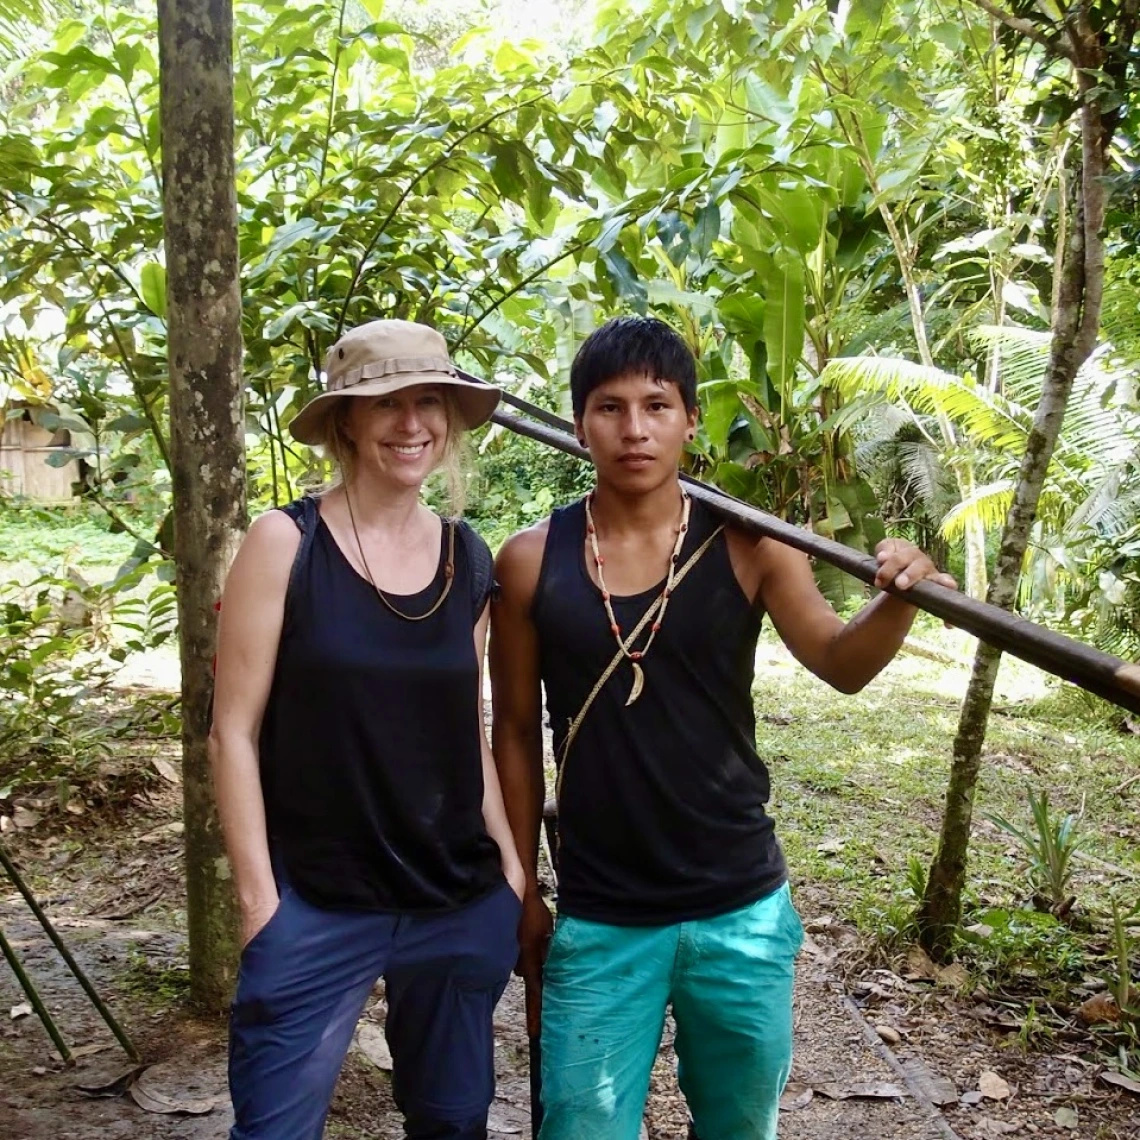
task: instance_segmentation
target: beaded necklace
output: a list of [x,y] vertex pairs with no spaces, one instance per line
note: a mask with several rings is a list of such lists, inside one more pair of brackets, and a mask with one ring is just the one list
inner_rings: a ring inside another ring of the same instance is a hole
[[644,687],[644,672],[640,663],[648,653],[657,633],[661,628],[676,577],[680,553],[689,524],[691,505],[691,497],[682,489],[682,516],[676,539],[669,561],[665,584],[661,594],[652,604],[651,609],[659,604],[660,608],[650,628],[650,635],[642,649],[630,651],[627,647],[611,603],[611,596],[604,579],[604,557],[600,552],[592,509],[595,492],[590,491],[585,500],[586,528],[596,568],[604,606],[611,630],[623,655],[630,661],[633,671],[633,684],[625,706],[633,704],[640,696]]

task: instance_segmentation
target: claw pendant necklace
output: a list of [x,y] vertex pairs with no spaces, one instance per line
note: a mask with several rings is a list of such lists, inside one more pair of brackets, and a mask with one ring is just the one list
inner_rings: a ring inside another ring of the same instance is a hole
[[628,650],[611,603],[611,596],[604,579],[604,558],[600,552],[592,510],[595,491],[590,491],[585,500],[586,527],[606,614],[613,634],[621,651],[630,662],[633,670],[633,684],[625,706],[632,705],[640,696],[644,687],[644,672],[640,662],[645,658],[662,624],[675,581],[681,549],[688,529],[691,506],[691,497],[682,489],[682,514],[676,540],[670,557],[665,584],[662,593],[652,604],[651,608],[659,605],[659,611],[650,628],[650,636],[641,650]]

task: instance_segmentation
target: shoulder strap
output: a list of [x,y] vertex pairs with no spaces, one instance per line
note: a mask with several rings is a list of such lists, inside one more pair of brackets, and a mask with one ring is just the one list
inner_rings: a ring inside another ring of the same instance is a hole
[[494,567],[492,555],[486,543],[476,531],[466,521],[456,520],[450,525],[459,528],[464,543],[471,579],[471,597],[475,610],[476,622],[481,615],[486,602],[494,587],[493,580]]
[[[571,722],[559,753],[556,786],[556,799],[560,794],[568,754],[573,743],[589,710],[604,686],[624,659],[646,627],[656,616],[662,601],[662,596],[658,596],[626,639],[623,646],[618,650],[591,690],[577,715]],[[716,527],[678,571],[673,584],[674,592],[689,572],[706,552],[724,528],[723,524]]]
[[319,521],[319,511],[316,498],[310,494],[305,496],[281,509],[294,521],[301,533],[301,539],[291,567],[286,596],[283,628],[289,624],[291,603],[295,595],[301,574],[308,562]]

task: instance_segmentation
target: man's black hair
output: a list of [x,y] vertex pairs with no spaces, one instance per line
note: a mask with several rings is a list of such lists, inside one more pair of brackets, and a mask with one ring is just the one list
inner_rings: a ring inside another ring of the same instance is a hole
[[695,358],[683,339],[668,325],[657,318],[632,316],[612,319],[592,333],[581,345],[571,366],[570,381],[573,411],[577,418],[582,416],[589,393],[609,380],[628,375],[643,375],[663,383],[675,383],[679,389],[687,412],[697,407],[697,379]]

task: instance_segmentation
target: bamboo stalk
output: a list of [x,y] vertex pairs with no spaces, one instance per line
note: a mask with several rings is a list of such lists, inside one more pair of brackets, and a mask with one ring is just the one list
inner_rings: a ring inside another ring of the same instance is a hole
[[[129,1057],[136,1062],[141,1060],[140,1054],[125,1031],[105,1004],[92,983],[76,961],[28,887],[11,859],[0,844],[0,863],[62,958],[72,974],[80,984],[97,1011]],[[65,1052],[64,1057],[66,1061],[69,1055]]]
[[63,1036],[30,978],[24,969],[17,955],[0,928],[0,951],[9,963],[19,983],[56,1047],[64,1063],[70,1066],[73,1062],[73,1055]]
[[[986,642],[1029,663],[1131,711],[1140,713],[1140,665],[1129,663],[1047,629],[1010,612],[924,580],[904,591],[888,588],[890,592]],[[875,559],[834,541],[796,527],[686,475],[681,475],[691,495],[709,506],[724,519],[758,535],[767,536],[827,562],[871,586],[879,567]],[[554,415],[504,393],[505,401],[545,422],[539,424],[509,412],[497,411],[492,420],[508,429],[582,459],[588,459],[588,453],[565,428],[572,426]]]

